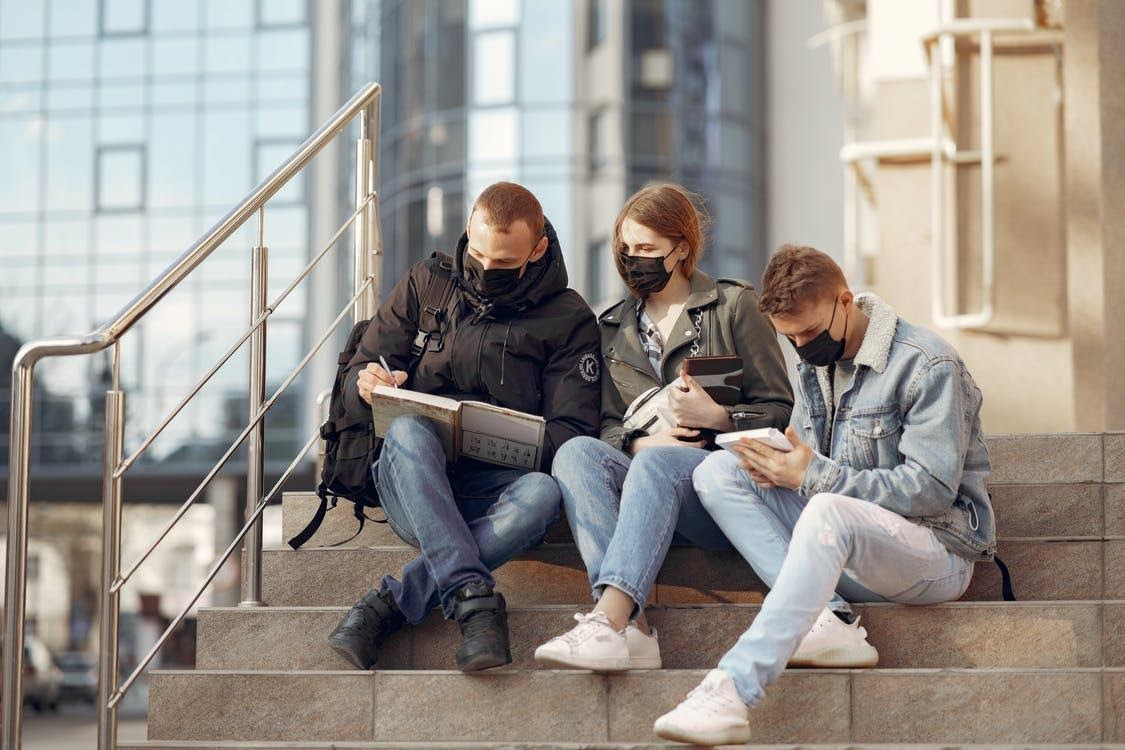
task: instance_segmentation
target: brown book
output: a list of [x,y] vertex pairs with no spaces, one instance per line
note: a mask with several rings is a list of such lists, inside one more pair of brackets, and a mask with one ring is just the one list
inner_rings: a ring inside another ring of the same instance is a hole
[[743,361],[741,357],[733,355],[688,357],[684,360],[683,370],[698,382],[716,403],[727,406],[735,405],[742,402]]

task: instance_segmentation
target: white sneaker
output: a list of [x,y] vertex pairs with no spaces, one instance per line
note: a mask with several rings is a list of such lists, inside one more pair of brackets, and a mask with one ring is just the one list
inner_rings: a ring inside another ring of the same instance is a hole
[[639,630],[633,620],[627,627],[625,633],[629,657],[629,669],[662,669],[662,661],[659,648],[657,629],[650,627],[651,635],[646,635]]
[[739,696],[730,676],[722,670],[712,669],[697,687],[672,711],[658,718],[654,724],[654,732],[661,738],[699,745],[745,744],[751,739],[748,721],[748,709]]
[[874,667],[878,661],[878,651],[866,641],[867,631],[858,625],[858,618],[850,625],[845,623],[830,610],[826,608],[818,617],[812,628],[788,662],[788,666],[846,668],[851,667]]
[[603,612],[596,611],[586,615],[575,614],[574,619],[579,623],[568,632],[554,638],[537,648],[534,654],[535,661],[541,665],[554,667],[586,669],[598,671],[622,671],[630,668],[630,655],[626,632],[616,630]]

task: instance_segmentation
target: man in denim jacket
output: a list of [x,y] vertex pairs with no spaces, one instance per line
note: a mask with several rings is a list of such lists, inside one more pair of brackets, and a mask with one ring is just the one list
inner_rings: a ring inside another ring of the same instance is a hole
[[955,350],[937,335],[901,320],[887,303],[872,294],[853,295],[837,263],[814,248],[782,246],[765,271],[760,305],[779,333],[787,336],[801,358],[794,411],[786,435],[794,450],[783,452],[760,441],[743,439],[732,452],[715,452],[694,471],[694,483],[703,505],[771,590],[753,624],[683,703],[656,721],[655,732],[663,737],[702,745],[749,741],[748,712],[788,664],[830,667],[875,666],[878,656],[850,611],[847,601],[927,604],[958,599],[969,585],[975,561],[991,559],[995,551],[995,522],[985,483],[990,467],[979,418],[982,395]]

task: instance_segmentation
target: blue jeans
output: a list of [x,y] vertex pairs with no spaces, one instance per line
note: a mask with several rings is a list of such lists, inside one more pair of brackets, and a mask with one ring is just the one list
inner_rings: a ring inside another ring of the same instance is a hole
[[497,467],[468,459],[448,467],[438,433],[429,419],[407,415],[392,422],[372,472],[390,526],[402,540],[419,549],[421,554],[404,567],[400,581],[389,575],[382,578],[383,589],[389,589],[408,623],[419,623],[439,603],[446,617],[452,618],[456,592],[470,582],[481,581],[494,585],[491,571],[539,543],[558,516],[560,499],[557,483],[544,473]]
[[736,457],[724,451],[713,455],[695,470],[695,485],[705,507],[770,589],[755,620],[717,665],[731,676],[744,702],[753,707],[763,698],[765,688],[777,679],[824,607],[846,608],[842,595],[852,601],[927,604],[956,600],[969,585],[974,563],[949,551],[932,531],[870,501],[822,492],[808,499],[789,489],[763,489],[742,470]]
[[694,469],[709,455],[706,451],[689,447],[656,447],[643,449],[633,458],[597,439],[581,436],[567,441],[555,456],[552,472],[558,484],[575,541],[587,569],[595,601],[609,584],[630,596],[642,612],[649,592],[672,543],[690,544],[708,549],[727,549],[731,544],[703,508],[691,482]]

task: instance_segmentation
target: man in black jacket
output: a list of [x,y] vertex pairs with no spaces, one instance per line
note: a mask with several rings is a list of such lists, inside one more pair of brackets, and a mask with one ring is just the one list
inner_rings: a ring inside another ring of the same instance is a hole
[[[548,472],[555,451],[572,436],[597,435],[600,417],[600,371],[599,336],[595,317],[583,299],[567,286],[567,275],[557,237],[534,195],[520,185],[502,182],[490,186],[478,197],[452,261],[440,254],[413,266],[382,304],[349,366],[344,393],[345,407],[351,417],[371,419],[370,394],[375,385],[407,387],[419,392],[484,401],[545,417],[546,437],[537,472],[508,468],[464,458],[449,466],[434,425],[422,417],[400,417],[391,424],[372,472],[390,525],[402,539],[421,550],[397,579],[388,574],[351,609],[328,639],[331,646],[358,668],[370,669],[384,640],[406,623],[417,624],[436,605],[460,626],[463,641],[456,655],[459,670],[474,671],[510,663],[505,601],[495,588],[490,571],[540,542],[559,511],[561,496]],[[420,311],[432,288],[449,290],[439,305]],[[418,336],[421,318],[440,324],[436,335]],[[379,365],[382,356],[392,371]]]

